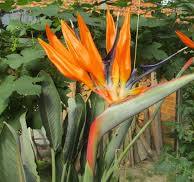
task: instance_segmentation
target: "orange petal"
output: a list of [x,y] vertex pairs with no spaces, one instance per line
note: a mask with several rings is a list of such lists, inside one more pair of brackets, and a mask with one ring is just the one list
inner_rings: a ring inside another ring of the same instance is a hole
[[119,72],[121,85],[123,85],[123,87],[129,78],[131,73],[131,66],[130,49],[130,43],[131,39],[130,28],[130,13],[126,13],[128,14],[125,17],[125,19],[122,27],[120,33],[116,49],[115,59],[117,60],[119,67]]
[[85,84],[91,89],[93,89],[93,84],[88,74],[82,69],[76,66],[71,64],[67,59],[58,53],[55,49],[45,42],[43,40],[39,39],[38,40],[39,42],[44,49],[46,53],[51,61],[63,75],[71,79],[73,79],[81,81]]
[[176,31],[177,36],[178,36],[185,45],[193,49],[194,49],[194,41],[193,41],[189,38],[183,33],[179,31]]
[[101,90],[95,90],[95,92],[103,98],[109,103],[112,103],[113,101],[111,97],[108,92],[109,91]]
[[76,61],[70,53],[64,46],[61,42],[51,30],[49,26],[47,24],[46,26],[46,31],[47,37],[51,46],[60,54],[70,61],[72,64],[77,65],[78,65]]
[[80,66],[85,70],[93,74],[93,75],[99,82],[103,83],[104,81],[104,77],[102,77],[102,75],[97,72],[100,70],[96,70],[95,64],[94,64],[92,60],[94,58],[91,58],[87,50],[81,43],[74,35],[70,29],[71,29],[65,22],[61,21],[62,29],[63,34],[67,44],[69,50],[73,56],[77,61]]
[[111,73],[112,77],[112,81],[114,86],[117,87],[119,83],[119,67],[117,59],[114,59],[114,61],[112,65],[112,75]]
[[[107,10],[106,21],[106,47],[107,53],[111,50],[115,40],[116,36],[116,32],[115,25],[112,15],[110,13],[109,9]],[[112,63],[112,67],[111,76],[114,87],[117,87],[119,82],[119,67],[118,62],[115,57],[113,64]]]
[[93,41],[91,34],[82,17],[78,14],[77,19],[78,17],[78,23],[80,34],[82,44],[87,50],[90,55],[92,61],[92,65],[95,69],[98,74],[98,77],[102,79],[103,81],[103,83],[105,83],[104,72],[104,67],[101,56],[100,55]]
[[110,51],[113,45],[115,40],[116,32],[114,21],[112,15],[111,15],[109,10],[107,10],[106,19],[106,47],[107,53]]

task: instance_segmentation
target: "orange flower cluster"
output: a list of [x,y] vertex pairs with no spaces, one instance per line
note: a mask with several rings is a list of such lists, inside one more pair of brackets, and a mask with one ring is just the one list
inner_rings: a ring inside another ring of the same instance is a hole
[[46,52],[48,56],[51,61],[63,75],[71,79],[80,81],[87,85],[92,90],[100,95],[109,103],[117,102],[129,96],[137,95],[145,91],[147,88],[134,88],[130,89],[126,87],[127,82],[130,78],[131,74],[131,68],[130,45],[131,40],[130,27],[130,13],[126,14],[124,21],[117,39],[117,32],[115,24],[112,16],[109,11],[107,11],[106,20],[107,25],[106,30],[106,45],[107,55],[111,54],[110,60],[103,60],[96,47],[92,38],[92,36],[82,17],[79,15],[77,16],[80,38],[78,38],[72,28],[67,25],[68,24],[61,20],[61,26],[63,35],[65,40],[66,46],[61,42],[51,30],[48,25],[46,28],[46,32],[49,42],[49,44],[40,39],[39,38],[39,42],[42,46]]

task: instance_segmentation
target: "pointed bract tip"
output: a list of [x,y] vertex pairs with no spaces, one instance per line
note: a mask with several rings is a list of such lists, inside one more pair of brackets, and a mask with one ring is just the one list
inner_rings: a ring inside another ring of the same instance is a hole
[[65,23],[65,21],[64,20],[60,20],[61,25],[64,25]]
[[48,38],[54,34],[50,28],[50,27],[47,23],[45,27],[46,33],[46,34]]
[[185,45],[193,49],[194,49],[194,41],[193,41],[183,33],[181,31],[177,30],[178,31],[175,31],[177,35]]
[[78,25],[79,23],[83,24],[84,21],[82,16],[78,13],[77,16]]
[[37,39],[40,44],[44,43],[44,41],[40,38]]
[[79,12],[76,14],[77,18],[82,18],[82,17]]

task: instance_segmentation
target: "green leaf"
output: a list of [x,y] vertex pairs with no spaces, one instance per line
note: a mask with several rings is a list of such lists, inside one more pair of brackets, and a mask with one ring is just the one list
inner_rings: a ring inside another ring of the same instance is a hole
[[11,68],[16,69],[22,65],[22,56],[18,54],[11,54],[6,57],[8,58],[3,61],[11,67]]
[[[142,16],[140,17],[139,26],[140,28],[145,27],[150,28],[154,28],[159,27],[166,26],[168,22],[166,21],[164,20],[166,19],[153,18],[155,17],[151,18],[147,18]],[[135,15],[131,17],[131,28],[132,30],[136,30],[137,18],[137,16]]]
[[187,175],[183,175],[185,174],[181,175],[177,175],[175,181],[178,182],[186,182],[190,181],[190,177]]
[[7,106],[8,106],[9,98],[11,95],[13,91],[13,85],[15,77],[11,76],[7,76],[9,77],[6,77],[4,81],[0,84],[0,114],[4,111]]
[[53,16],[57,16],[59,10],[59,6],[55,4],[56,5],[52,4],[54,5],[50,5],[45,8],[42,8],[42,14],[43,14],[49,17]]
[[131,121],[132,123],[133,118],[129,118],[128,120],[121,124],[121,125],[114,134],[111,139],[110,144],[109,142],[108,146],[106,150],[105,157],[105,162],[106,168],[109,168],[111,165],[115,157],[116,150],[120,148],[125,138],[128,133],[129,128],[131,125]]
[[143,55],[145,59],[150,59],[155,58],[157,60],[161,60],[169,56],[165,53],[166,52],[160,49],[162,45],[163,44],[161,44],[157,42],[153,42],[150,46],[147,46],[147,47],[143,49]]
[[41,81],[43,79],[41,78],[35,78],[28,76],[23,76],[17,79],[13,76],[7,76],[0,85],[0,93],[1,97],[0,98],[0,114],[5,110],[8,105],[9,101],[9,98],[15,90],[17,93],[25,96],[28,95],[39,95],[41,92],[41,86],[36,84],[36,83]]
[[104,20],[99,17],[98,18],[94,17],[92,17],[87,13],[83,12],[79,12],[82,17],[83,17],[85,22],[86,22],[87,25],[99,27],[104,28],[103,24],[104,22]]
[[62,12],[57,16],[61,19],[65,19],[63,20],[69,21],[70,20],[74,22],[77,21],[76,19],[71,12]]
[[68,160],[72,160],[72,157],[76,157],[72,154],[74,154],[74,151],[77,144],[76,137],[78,135],[78,131],[79,125],[81,119],[82,113],[82,106],[76,103],[75,99],[73,98],[69,98],[68,103],[68,110],[67,108],[68,114],[68,123],[67,128],[65,141],[64,145],[63,150],[64,161],[66,162]]
[[31,25],[31,29],[32,28],[38,31],[44,31],[47,24],[50,25],[52,24],[52,21],[51,20],[46,18],[47,17],[40,17],[42,18],[38,19],[39,20],[35,23]]
[[54,16],[58,16],[59,8],[60,7],[56,4],[52,4],[45,7],[35,7],[31,8],[31,13],[29,13],[33,16],[45,15],[49,17]]
[[19,36],[21,36],[26,35],[26,31],[29,27],[29,26],[20,20],[18,19],[14,19],[12,16],[9,21],[9,23],[7,27],[6,28],[7,31],[9,31],[14,34],[14,33],[19,32],[20,32]]
[[0,3],[0,9],[7,11],[11,10],[12,9],[12,5],[14,5],[15,1],[13,0],[6,0],[6,2],[2,3]]
[[79,123],[78,124],[77,138],[76,140],[78,144],[77,145],[77,151],[78,153],[81,147],[82,147],[82,143],[85,129],[86,119],[86,112],[87,114],[86,108],[86,104],[83,99],[81,95],[80,94],[76,95],[76,99],[75,97],[77,105],[81,108],[81,118]]
[[42,78],[38,77],[32,78],[34,77],[26,76],[25,75],[21,77],[15,81],[13,86],[15,91],[16,91],[21,95],[39,95],[41,92],[41,86],[36,84],[38,82],[42,81]]
[[19,182],[26,182],[24,170],[20,153],[20,146],[18,137],[15,131],[9,124],[5,123],[2,131],[0,135],[0,167],[1,181],[6,182],[12,182],[10,181]]
[[4,63],[8,64],[11,68],[15,69],[19,68],[22,64],[26,64],[32,61],[34,61],[38,59],[45,57],[43,56],[45,55],[43,50],[31,48],[27,48],[23,50],[22,49],[21,54],[11,54],[6,57],[7,58],[3,60],[4,62]]
[[36,129],[41,129],[42,125],[42,121],[40,115],[40,111],[38,110],[34,110],[36,111],[32,111],[29,113],[30,117],[30,122],[27,124],[31,127],[29,128]]
[[42,0],[17,0],[17,4],[20,5],[25,5],[35,1],[36,2],[40,2]]
[[42,92],[40,98],[40,112],[42,120],[43,126],[45,127],[46,133],[47,136],[50,142],[51,147],[56,151],[60,148],[61,143],[63,130],[62,129],[62,110],[61,101],[57,90],[52,79],[46,72],[42,71],[38,75],[44,78],[44,81],[42,83]]
[[36,38],[18,38],[18,42],[17,46],[18,48],[22,47],[20,48],[27,47],[25,48],[29,47],[33,47],[36,42]]
[[83,142],[83,137],[86,119],[86,106],[84,101],[81,96],[82,95],[76,95],[76,97],[74,98],[69,98],[68,101],[68,107],[67,112],[68,110],[68,116],[64,124],[68,126],[65,127],[67,128],[64,137],[65,139],[62,152],[57,155],[57,172],[58,170],[57,176],[58,180],[62,177],[65,181],[69,181],[65,178],[67,178],[67,174],[70,174],[74,171],[71,171],[71,165],[73,164],[77,157],[79,152],[80,152],[80,147],[82,147],[81,143]]
[[20,137],[21,151],[22,160],[27,182],[39,182],[40,180],[40,179],[36,170],[36,166],[34,154],[31,143],[28,130],[27,127],[25,118],[26,116],[25,112],[24,114],[22,114],[20,118],[21,130],[22,128],[22,133]]
[[66,181],[80,182],[79,181],[78,174],[76,170],[74,165],[70,164],[68,168],[67,176],[67,180]]
[[94,93],[92,93],[89,99],[90,99],[90,103],[91,107],[90,105],[91,109],[90,107],[89,111],[88,115],[89,113],[90,122],[91,122],[99,115],[104,111],[106,106],[105,105],[104,99],[103,99],[98,95]]

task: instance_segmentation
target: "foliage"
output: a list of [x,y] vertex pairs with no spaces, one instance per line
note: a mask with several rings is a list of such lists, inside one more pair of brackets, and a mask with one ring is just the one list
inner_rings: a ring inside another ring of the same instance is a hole
[[[83,86],[75,82],[76,88],[75,92],[69,89],[69,84],[73,82],[65,78],[60,74],[56,70],[49,62],[45,56],[44,52],[37,43],[37,37],[45,38],[45,25],[49,24],[56,33],[59,38],[62,38],[60,27],[60,19],[71,20],[74,24],[77,32],[76,14],[78,10],[83,17],[90,29],[100,52],[105,56],[105,9],[96,10],[101,4],[96,3],[92,4],[75,2],[67,9],[62,9],[58,3],[54,3],[46,7],[36,7],[10,11],[15,1],[9,0],[5,3],[0,3],[0,9],[7,13],[5,24],[0,24],[0,126],[2,126],[2,132],[0,128],[0,158],[2,162],[0,169],[3,179],[13,181],[10,174],[10,180],[7,177],[11,171],[6,169],[7,162],[12,166],[12,170],[18,168],[19,172],[19,177],[16,173],[14,180],[19,179],[23,182],[32,175],[32,179],[38,178],[36,171],[36,166],[40,161],[36,164],[34,158],[28,158],[27,154],[32,152],[31,144],[27,135],[27,127],[38,128],[43,125],[46,130],[47,136],[50,142],[50,147],[55,150],[52,154],[55,159],[56,169],[53,163],[55,171],[52,175],[56,177],[57,181],[75,181],[81,180],[83,176],[85,165],[86,146],[89,128],[91,123],[106,107],[103,100],[92,92],[86,100],[81,92]],[[159,4],[154,9],[153,17],[151,19],[140,16],[137,64],[152,64],[158,62],[175,52],[183,46],[174,34],[175,30],[178,29],[194,37],[194,32],[192,28],[193,19],[187,19],[193,15],[193,11],[189,11],[193,8],[192,2],[179,0],[168,4],[165,6],[174,9],[178,7],[184,11],[180,14],[175,11],[169,16],[161,12],[163,5],[158,3],[162,1],[151,1]],[[169,154],[162,159],[169,160],[162,163],[163,167],[158,166],[158,170],[162,172],[165,164],[171,170],[175,178],[184,179],[191,178],[193,154],[191,150],[194,132],[193,125],[193,83],[184,89],[184,102],[182,107],[183,117],[185,121],[180,125],[176,125],[177,136],[181,142],[180,152],[181,158]],[[170,79],[177,73],[185,62],[194,53],[190,51],[179,55],[167,66],[162,67],[159,71],[160,75]],[[136,31],[137,16],[133,15],[131,20],[132,38],[132,53],[134,52]],[[125,1],[120,0],[114,3],[106,1],[113,6],[124,7],[130,4]],[[105,150],[98,153],[102,154],[98,156],[99,161],[96,167],[100,168],[105,156]],[[19,0],[17,5],[24,5],[32,1],[27,0]],[[23,131],[19,140],[16,130],[22,128]],[[68,116],[64,118],[60,115],[64,110],[68,112]],[[18,140],[28,147],[23,147],[19,151],[19,144]],[[102,175],[103,169],[99,170],[97,181]],[[75,97],[69,98],[66,93],[73,93]],[[177,18],[188,23],[176,23]],[[121,26],[122,18],[119,19],[119,27]]]
[[166,148],[166,150],[162,155],[159,162],[155,165],[155,172],[159,174],[166,174],[168,179],[168,181],[178,181],[183,182],[192,181],[193,179],[193,173],[194,167],[192,161],[185,157],[180,157],[175,155],[177,154],[173,153],[172,154],[172,149]]
[[166,125],[174,130],[174,138],[178,141],[178,145],[175,153],[171,147],[167,147],[156,166],[156,172],[160,173],[167,174],[169,181],[192,181],[193,179],[193,175],[194,165],[193,167],[194,154],[192,149],[193,147],[194,136],[193,119],[193,113],[194,109],[193,104],[193,84],[190,84],[181,90],[182,95],[181,96],[182,103],[179,107],[180,115],[181,113],[181,118],[180,122],[170,122]]

